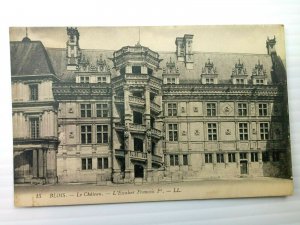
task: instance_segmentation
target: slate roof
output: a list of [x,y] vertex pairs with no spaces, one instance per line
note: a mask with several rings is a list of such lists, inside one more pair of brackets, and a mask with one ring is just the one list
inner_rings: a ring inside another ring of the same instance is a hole
[[28,75],[44,75],[55,74],[54,70],[51,63],[46,50],[42,42],[38,41],[26,41],[19,42],[10,42],[11,69],[11,76]]
[[[174,61],[179,70],[180,74],[179,79],[184,83],[198,81],[200,82],[202,68],[209,58],[217,68],[219,75],[218,79],[220,83],[226,83],[230,82],[233,66],[240,61],[246,67],[248,75],[248,79],[251,79],[252,74],[252,70],[259,61],[263,65],[268,77],[268,81],[271,82],[271,74],[272,64],[271,57],[266,54],[254,54],[232,53],[201,52],[194,52],[194,70],[187,70],[185,66],[184,62],[178,62],[175,52],[158,52],[162,61],[159,66],[163,69],[166,65],[166,62],[170,60],[170,58]],[[56,74],[64,81],[70,81],[76,78],[66,69],[66,50],[64,49],[47,48],[48,53]],[[102,50],[82,49],[82,52],[91,63],[95,64],[96,60],[102,55],[111,69],[112,77],[116,76],[116,72],[113,68],[113,63],[109,58],[113,58],[113,50]],[[154,75],[162,79],[162,70],[160,70]]]
[[[231,79],[232,70],[235,64],[239,61],[244,64],[248,74],[248,79],[251,79],[252,74],[252,70],[259,61],[263,66],[266,71],[268,79],[268,83],[272,83],[271,73],[272,67],[272,62],[271,57],[267,54],[254,54],[232,53],[200,52],[194,52],[194,70],[187,70],[185,66],[184,62],[178,62],[175,52],[158,52],[162,60],[160,64],[160,68],[164,68],[169,60],[175,61],[176,67],[178,67],[180,74],[179,78],[181,83],[191,83],[200,82],[201,74],[203,68],[208,59],[212,62],[217,69],[219,83],[229,83]],[[12,75],[39,74],[45,74],[54,73],[64,82],[75,81],[75,77],[72,71],[67,71],[66,62],[66,50],[63,48],[44,48],[43,44],[39,41],[33,41],[29,42],[11,42],[11,53]],[[91,63],[96,64],[96,60],[100,58],[100,54],[111,69],[112,77],[118,76],[116,72],[113,68],[113,62],[108,58],[112,58],[114,50],[104,50],[82,49],[82,52]],[[162,69],[157,72],[154,75],[162,79]]]

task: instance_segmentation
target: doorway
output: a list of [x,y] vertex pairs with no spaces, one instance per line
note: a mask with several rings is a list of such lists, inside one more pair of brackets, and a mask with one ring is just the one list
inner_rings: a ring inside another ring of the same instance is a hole
[[134,138],[134,151],[143,152],[143,140],[142,140],[138,138]]
[[133,111],[133,123],[136,124],[143,124],[143,114],[139,112],[135,111]]
[[240,161],[240,169],[241,175],[247,175],[248,173],[248,165],[247,161]]
[[144,170],[143,166],[139,165],[135,165],[134,168],[134,172],[135,178],[143,178],[144,176]]

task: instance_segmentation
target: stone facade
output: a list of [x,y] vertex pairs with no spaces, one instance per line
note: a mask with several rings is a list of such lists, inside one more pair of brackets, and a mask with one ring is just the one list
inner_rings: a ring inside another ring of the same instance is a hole
[[[75,28],[67,28],[68,37],[66,49],[45,49],[41,42],[34,42],[27,38],[21,42],[11,42],[14,140],[15,183],[35,182],[44,183],[93,183],[104,185],[111,183],[156,182],[208,178],[257,177],[267,176],[276,177],[290,177],[290,160],[285,69],[275,49],[276,39],[268,39],[266,45],[268,54],[264,55],[246,54],[228,55],[195,53],[192,51],[193,35],[187,34],[176,39],[176,53],[160,53],[138,44],[124,47],[117,51],[85,50],[79,48],[79,31]],[[38,51],[43,52],[44,62],[38,63],[42,68],[30,68],[34,62],[23,56],[29,50],[34,61]],[[17,62],[22,60],[29,61],[21,67]],[[230,59],[232,64],[225,62]]]

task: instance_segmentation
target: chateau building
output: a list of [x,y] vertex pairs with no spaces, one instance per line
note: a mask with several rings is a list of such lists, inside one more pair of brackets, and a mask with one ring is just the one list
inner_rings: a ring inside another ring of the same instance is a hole
[[125,46],[116,51],[102,50],[89,50],[80,48],[80,35],[77,28],[67,28],[68,40],[64,49],[54,48],[46,48],[41,41],[33,41],[26,37],[21,41],[10,42],[14,138],[14,166],[16,183],[89,183],[106,184],[110,183],[157,182],[209,178],[260,177],[291,177],[290,162],[288,112],[285,68],[275,49],[276,41],[275,37],[266,41],[266,54],[217,53],[195,52],[192,48],[193,42],[198,40],[191,33],[175,39],[174,52],[156,52],[138,43],[134,46]]

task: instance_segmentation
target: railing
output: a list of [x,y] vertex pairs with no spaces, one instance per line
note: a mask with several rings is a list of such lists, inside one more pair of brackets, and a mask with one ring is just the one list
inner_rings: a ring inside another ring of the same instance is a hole
[[140,98],[135,96],[129,96],[129,102],[131,103],[140,104],[144,105],[145,103],[145,99]]
[[134,151],[121,149],[115,149],[115,156],[120,157],[125,157],[125,154],[128,153],[130,158],[139,159],[146,160],[147,158],[147,153],[142,152],[138,151]]
[[153,128],[152,127],[151,132],[153,135],[161,136],[161,134],[162,134],[160,130]]
[[126,74],[125,78],[128,79],[133,79],[144,80],[148,80],[149,79],[149,75],[143,74],[137,74],[139,75],[135,74]]
[[133,130],[144,132],[146,131],[146,126],[141,124],[134,124],[132,123],[128,126]]
[[163,163],[163,161],[162,156],[156,155],[152,155],[152,161],[158,162],[159,163]]
[[153,51],[148,48],[143,46],[138,46],[138,45],[136,46],[126,46],[117,51],[115,51],[113,55],[114,55],[115,59],[117,57],[119,57],[127,53],[146,53],[152,57],[157,59],[159,58],[159,54]]
[[150,105],[151,109],[155,111],[160,112],[161,108],[159,105],[153,102],[151,102]]
[[147,159],[147,153],[136,151],[129,151],[130,157],[143,159]]

